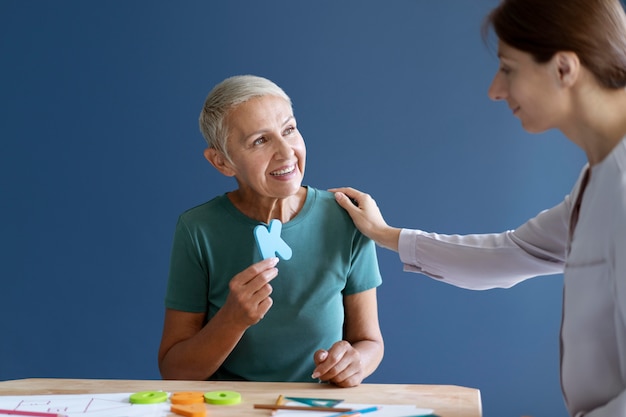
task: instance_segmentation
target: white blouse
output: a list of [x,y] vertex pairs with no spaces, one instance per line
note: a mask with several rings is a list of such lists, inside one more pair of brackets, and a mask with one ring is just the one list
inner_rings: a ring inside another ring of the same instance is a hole
[[572,416],[626,416],[626,137],[602,162],[589,169],[590,175],[583,193],[577,222],[570,239],[570,222],[588,166],[584,168],[570,195],[558,205],[542,212],[515,230],[497,234],[443,235],[416,230],[402,229],[399,240],[399,253],[406,271],[421,273],[459,287],[474,289],[507,288],[534,276],[564,273],[564,292],[561,334],[561,384],[566,404]]

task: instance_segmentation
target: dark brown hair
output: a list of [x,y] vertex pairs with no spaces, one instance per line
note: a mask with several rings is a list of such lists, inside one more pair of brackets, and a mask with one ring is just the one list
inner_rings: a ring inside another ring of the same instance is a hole
[[500,40],[515,48],[531,54],[538,63],[546,63],[559,51],[569,51],[577,54],[582,64],[593,73],[596,78],[603,86],[614,89],[626,87],[626,15],[623,7],[619,0],[503,0],[485,19],[482,28],[483,39],[487,41],[489,29],[493,29]]

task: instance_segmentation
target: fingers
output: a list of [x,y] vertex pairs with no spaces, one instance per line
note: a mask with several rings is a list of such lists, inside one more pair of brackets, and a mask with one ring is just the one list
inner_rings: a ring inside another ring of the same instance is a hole
[[350,187],[338,187],[336,188],[332,188],[327,190],[330,192],[340,192],[345,194],[349,196],[350,197],[357,197],[362,194],[364,194],[364,193],[354,188]]
[[[341,187],[339,188],[332,188],[327,191],[334,193],[337,200],[344,209],[349,209],[349,206],[344,206],[341,202],[345,203],[350,202],[357,207],[361,207],[361,203],[367,199],[372,197],[365,193],[350,187]],[[343,196],[347,196],[348,200],[346,202]]]
[[348,187],[340,188],[330,189],[335,192],[335,198],[337,202],[349,215],[360,232],[380,245],[383,240],[385,241],[388,247],[387,236],[388,227],[375,201],[370,195]]
[[252,265],[237,275],[230,281],[229,286],[230,291],[226,301],[223,307],[235,321],[245,326],[249,326],[255,324],[262,319],[272,306],[273,302],[270,296],[272,292],[272,288],[269,282],[278,275],[278,269],[274,267],[278,263],[278,258],[270,258]]
[[330,350],[317,350],[314,355],[314,360],[317,365],[312,374],[312,378],[318,378],[323,381],[328,381],[341,387],[346,387],[355,386],[361,383],[362,379],[362,368],[360,358],[360,353],[355,349],[346,341],[339,341],[332,346]]
[[[314,361],[316,365],[318,365],[324,361],[328,356],[328,352],[325,350],[319,349],[321,350],[316,351],[314,355]],[[313,376],[313,378],[316,378],[318,376]]]
[[359,209],[358,200],[351,198],[346,194],[342,192],[335,192],[335,198],[338,204],[350,214],[351,214]]
[[262,290],[272,289],[271,288],[268,283],[277,276],[278,271],[275,267],[279,259],[274,257],[255,263],[238,274],[230,281],[229,285],[231,292],[237,292],[243,289],[252,294]]
[[344,187],[342,188],[337,188],[329,189],[330,192],[334,192],[335,198],[339,205],[345,209],[353,218],[357,215],[367,216],[371,213],[376,213],[378,209],[376,202],[371,195],[349,187]]

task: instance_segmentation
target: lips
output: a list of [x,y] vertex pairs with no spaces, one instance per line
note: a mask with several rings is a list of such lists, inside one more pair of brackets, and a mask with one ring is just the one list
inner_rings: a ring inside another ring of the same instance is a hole
[[270,175],[275,176],[281,176],[290,174],[295,171],[296,167],[296,165],[294,164],[289,166],[270,172]]

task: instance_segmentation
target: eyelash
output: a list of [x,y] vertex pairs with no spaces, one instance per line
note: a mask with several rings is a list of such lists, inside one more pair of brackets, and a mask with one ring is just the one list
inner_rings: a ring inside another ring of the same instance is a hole
[[261,144],[261,141],[265,142],[266,141],[265,137],[258,137],[260,138],[255,139],[252,144],[254,145],[252,146],[256,146]]
[[[252,146],[257,146],[262,144],[263,143],[267,142],[267,140],[264,136],[260,136],[262,137],[257,138],[252,142]],[[283,136],[288,136],[292,134],[296,131],[296,127],[294,126],[289,126],[288,128],[283,131]]]
[[[253,146],[257,146],[267,141],[267,139],[263,136],[258,138],[253,141]],[[292,126],[289,127],[284,130],[283,135],[283,136],[287,136],[292,134],[295,132],[296,128]]]

